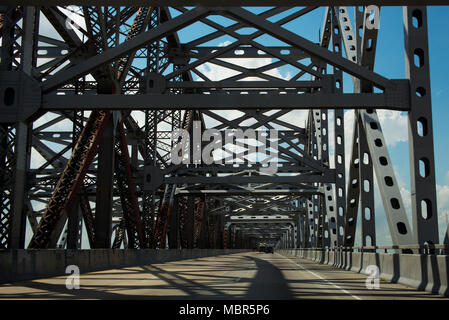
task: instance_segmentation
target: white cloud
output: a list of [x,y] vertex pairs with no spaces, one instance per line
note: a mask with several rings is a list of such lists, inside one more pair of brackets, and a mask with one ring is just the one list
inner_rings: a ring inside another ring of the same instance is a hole
[[287,123],[303,128],[305,128],[309,111],[307,110],[293,110],[278,118],[281,120]]
[[[402,198],[405,209],[409,219],[411,219],[411,193],[410,191],[407,187],[407,183],[399,173],[399,169],[395,166],[393,166],[393,168],[398,185]],[[405,179],[409,180],[409,176]],[[411,222],[411,220],[408,221]]]
[[386,110],[378,110],[377,113],[380,121],[387,145],[392,147],[401,142],[408,142],[408,120],[406,115],[398,111]]
[[445,211],[447,211],[449,215],[449,185],[438,185],[437,183],[437,195],[438,205],[438,209],[440,212]]
[[46,160],[33,148],[31,151],[31,160],[30,167],[33,169],[39,168],[41,166],[46,163]]
[[437,194],[438,212],[439,231],[440,241],[443,242],[445,235],[448,230],[449,208],[449,185],[442,185],[442,186],[437,184],[436,187]]
[[352,148],[352,144],[354,135],[354,130],[355,114],[354,110],[349,110],[351,111],[346,111],[344,114],[344,128],[345,138],[345,161],[346,171],[349,172],[349,167],[351,159]]
[[388,246],[393,244],[391,236],[390,230],[387,223],[386,222],[381,225],[376,225],[376,244],[379,246]]

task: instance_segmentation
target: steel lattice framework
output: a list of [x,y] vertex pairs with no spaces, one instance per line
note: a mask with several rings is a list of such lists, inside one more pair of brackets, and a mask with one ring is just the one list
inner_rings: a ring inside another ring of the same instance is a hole
[[[0,6],[0,248],[24,248],[27,227],[33,232],[27,248],[81,248],[82,229],[86,230],[90,248],[223,248],[254,247],[258,241],[278,242],[285,247],[351,247],[355,244],[357,220],[360,219],[362,246],[376,246],[374,191],[376,185],[380,192],[393,244],[398,246],[439,245],[428,47],[426,6],[412,6],[412,0],[403,9],[406,79],[391,79],[374,72],[378,30],[372,25],[370,1],[268,1],[227,1],[223,7],[220,1],[196,1],[192,3],[176,1],[128,1],[127,7],[111,1],[107,6],[80,1],[76,5],[20,6]],[[408,218],[376,109],[398,110],[408,113],[411,176],[412,222]],[[191,136],[213,130],[219,136],[228,131],[239,147],[221,146],[223,164],[207,164],[194,156],[209,142],[186,143],[183,137],[172,140],[174,129],[182,129]],[[274,150],[276,173],[263,173],[268,162],[254,164],[251,160],[258,152],[250,139],[238,135],[238,129],[253,129],[267,134],[258,147]],[[324,12],[317,43],[308,40],[285,26],[318,11]],[[355,117],[349,171],[345,167],[345,109],[354,109]],[[195,161],[191,164],[172,164],[171,155],[175,147]],[[200,34],[185,42],[178,34],[195,24],[202,26]],[[209,66],[227,71],[216,79],[206,72]],[[343,80],[352,79],[353,93],[343,92]],[[373,1],[380,5],[404,5],[406,1]],[[252,11],[242,5],[277,5]],[[269,37],[282,45],[267,45],[262,39]],[[275,72],[283,68],[290,71],[288,78]],[[357,5],[352,16],[345,5]],[[293,119],[306,118],[303,126]]]

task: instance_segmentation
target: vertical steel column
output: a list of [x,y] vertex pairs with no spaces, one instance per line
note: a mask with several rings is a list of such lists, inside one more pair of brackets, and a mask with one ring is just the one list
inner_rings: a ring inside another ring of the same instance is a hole
[[[317,246],[329,247],[331,244],[336,246],[336,224],[335,209],[332,185],[328,185],[322,185],[322,187],[325,191],[325,197],[320,197],[317,204],[318,206],[318,241]],[[324,165],[329,165],[328,136],[328,115],[327,110],[321,110],[317,109],[313,111],[313,116],[314,120],[316,141],[318,154],[317,157]]]
[[[11,247],[11,222],[14,212],[12,204],[13,196],[15,152],[14,148],[15,138],[15,130],[12,124],[6,124],[2,123],[0,126],[0,248],[6,248]],[[0,72],[12,69],[12,62],[14,38],[14,17],[16,9],[12,7],[6,9],[2,16],[2,28],[0,54]]]
[[194,229],[195,207],[195,199],[192,195],[187,198],[187,221],[185,221],[185,225],[184,225],[188,248],[192,249],[194,245]]
[[90,248],[94,248],[94,240],[95,236],[94,223],[94,217],[88,198],[89,197],[85,194],[80,196],[80,204],[83,215],[84,220],[88,238]]
[[297,217],[297,221],[298,225],[297,229],[298,233],[297,240],[297,248],[304,248],[305,246],[305,218],[303,214],[298,214]]
[[216,216],[210,216],[208,220],[208,226],[209,244],[209,248],[215,248],[216,246],[217,238],[216,217],[218,216],[214,215]]
[[[11,204],[12,208],[12,214],[10,228],[9,248],[24,248],[26,220],[26,188],[26,177],[27,171],[30,165],[31,147],[30,141],[31,129],[30,124],[21,121],[16,124],[15,148],[14,179],[12,200]],[[37,42],[36,35],[38,30],[39,20],[39,11],[34,7],[24,7],[23,10],[22,50],[20,69],[25,73],[31,76],[33,67],[36,65],[36,46]],[[7,38],[4,35],[3,42]]]
[[223,245],[222,243],[223,249],[228,249],[229,232],[228,224],[225,222],[224,226],[223,237]]
[[122,120],[118,125],[117,136],[115,143],[115,178],[120,196],[121,206],[122,204],[123,218],[126,223],[129,248],[143,248],[143,242],[141,218],[135,193],[136,191],[131,170],[128,149],[128,145]]
[[168,244],[170,249],[174,249],[178,248],[179,232],[179,218],[182,213],[180,212],[179,203],[179,197],[175,196],[172,210],[169,219],[168,240]]
[[[311,211],[309,211],[310,216],[311,228],[311,245],[316,248],[319,244],[319,240],[320,236],[319,231],[319,210],[318,206],[319,202],[318,195],[312,195],[309,200],[308,207]],[[316,129],[313,110],[309,111],[309,140],[310,138],[309,147],[309,154],[316,160],[318,160],[320,151],[318,147],[318,142],[317,140]],[[319,185],[314,182],[314,186],[316,187]]]
[[[144,166],[157,166],[157,151],[156,147],[157,141],[157,115],[158,111],[145,111],[145,145]],[[143,207],[142,218],[144,234],[145,247],[149,248],[154,246],[153,239],[156,210],[156,199],[155,190],[143,191]]]
[[309,235],[308,240],[310,247],[316,247],[315,227],[314,216],[314,212],[313,205],[312,196],[310,196],[307,201],[307,205],[308,227],[309,232],[308,237]]
[[68,212],[67,233],[67,249],[81,249],[82,231],[82,224],[80,224],[82,215],[79,200],[79,196],[77,196],[72,208],[71,212]]
[[9,248],[24,248],[26,219],[26,208],[25,204],[26,196],[26,174],[28,166],[30,153],[26,152],[29,148],[29,125],[23,122],[16,123],[15,150],[14,184],[13,189],[12,200],[11,204],[12,208],[12,214],[10,228],[10,237]]
[[12,126],[5,124],[1,124],[0,127],[0,248],[9,248],[11,216],[13,215],[11,203],[13,189],[14,169],[13,171],[14,155],[14,151],[13,147],[14,143],[14,130]]
[[[145,125],[144,129],[145,133],[145,143],[144,166],[157,166],[157,127],[159,110],[145,110]],[[156,207],[156,194],[154,190],[148,191],[144,190],[142,198],[143,207],[142,214],[145,247],[150,248],[154,247],[153,240],[154,236],[155,220],[157,208]],[[147,59],[147,72],[158,72],[160,67],[160,42],[156,41],[147,46],[147,50],[148,54]],[[154,28],[158,26],[160,22],[160,8],[151,11],[150,18],[149,29]]]
[[14,70],[14,50],[16,37],[20,35],[19,31],[16,32],[17,25],[16,24],[19,16],[21,16],[20,7],[7,7],[5,11],[2,16],[3,19],[2,24],[2,29],[1,40],[2,38],[0,57],[1,57],[0,64],[0,70],[4,71],[7,70]]
[[[359,185],[361,208],[362,246],[376,246],[375,214],[374,199],[374,187],[373,170],[372,159],[363,125],[359,124],[358,127],[358,133],[359,141],[358,145],[359,163],[358,165],[359,169]],[[356,121],[360,121],[358,114]]]
[[[68,214],[68,219],[66,229],[64,230],[68,249],[81,249],[82,222],[82,218],[80,195],[78,195],[73,205],[72,210]],[[79,139],[83,126],[84,111],[74,111],[73,116],[73,133],[72,137],[73,147]],[[78,81],[75,85],[78,86]],[[84,191],[82,187],[81,191]]]
[[[394,172],[381,128],[381,125],[375,110],[359,110],[359,123],[363,128],[369,148],[370,153],[377,180],[388,222],[392,240],[394,245],[405,245],[413,243],[413,238],[406,214],[402,198]],[[356,16],[358,20],[357,24],[363,23],[363,37],[359,47],[360,65],[366,67],[370,70],[374,70],[375,54],[378,30],[375,28],[371,29],[367,27],[370,13],[366,8],[362,17],[359,11]],[[355,81],[355,92],[373,92],[372,84],[362,81]],[[360,161],[362,164],[362,154],[360,154]]]
[[296,227],[294,223],[292,223],[291,226],[291,237],[290,248],[296,248]]
[[178,220],[177,233],[177,247],[180,248],[185,248],[185,238],[183,232],[183,228],[185,217],[185,198],[182,196],[179,196],[175,197],[177,201],[174,202],[174,204],[177,204],[176,211],[178,211],[177,222]]
[[[72,231],[68,231],[68,234],[79,235],[79,239],[77,239],[77,247],[81,250],[81,246],[82,238],[81,240],[83,225],[83,218],[85,223],[89,242],[90,249],[94,247],[94,217],[90,205],[88,197],[86,194],[78,195],[78,199],[75,201],[74,205],[79,207],[81,211],[82,219],[81,216],[77,225],[70,222],[71,217],[69,216],[68,228],[72,227],[77,229]],[[72,141],[73,145],[72,152],[80,137],[84,126],[84,111],[80,110],[75,110],[73,113],[73,122]],[[75,82],[75,94],[78,94],[80,92],[84,93],[85,87],[85,77],[83,77],[82,80]],[[84,184],[80,189],[81,193],[85,193]]]
[[[316,201],[315,207],[317,212],[318,212],[317,235],[317,246],[318,248],[325,247],[326,245],[325,237],[326,235],[325,221],[325,212],[323,206],[323,202],[324,200],[322,196],[320,195]],[[327,232],[327,237],[329,237],[329,235]]]
[[112,224],[112,212],[113,190],[115,151],[114,151],[116,127],[115,122],[115,115],[112,114],[111,118],[106,125],[102,136],[99,143],[98,152],[97,186],[95,220],[95,238],[94,240],[95,248],[111,248]]
[[216,228],[217,238],[215,246],[214,250],[215,249],[222,249],[223,247],[224,231],[223,233],[224,225],[224,219],[223,215],[219,215],[218,217],[217,215]]
[[[344,121],[344,109],[334,109],[334,159],[336,175],[335,192],[336,213],[337,246],[342,246],[344,243],[344,231],[346,208],[346,180],[345,157],[345,144]],[[342,45],[341,32],[339,29],[338,19],[334,8],[332,11],[332,26],[331,30],[335,30],[337,27],[338,32],[332,31],[332,48],[334,52],[339,53],[342,57]],[[334,85],[334,92],[339,93],[343,93],[343,77],[342,72],[340,69],[333,67]]]
[[299,201],[300,205],[305,211],[304,215],[303,216],[303,246],[304,248],[308,248],[310,244],[309,237],[310,239],[310,235],[309,216],[309,212],[308,207],[307,198],[301,198]]
[[236,244],[236,249],[242,249],[244,246],[244,237],[242,229],[238,229],[236,235],[236,240],[237,246]]
[[[366,17],[365,10],[365,6],[359,6],[354,8],[354,17],[355,19],[354,32],[356,48],[356,58],[358,62],[360,62],[362,58],[362,47],[363,35],[364,37],[366,30],[367,32],[366,25],[366,19],[369,17]],[[362,31],[362,35],[361,36],[360,31]]]
[[[203,217],[203,221],[201,225],[201,230],[199,242],[199,248],[208,248],[208,240],[207,242],[208,236],[208,220],[210,217],[209,211],[209,207],[206,201],[206,205],[204,211]],[[219,246],[223,247],[224,239],[224,234],[221,236],[223,237],[222,242]],[[224,224],[223,227],[224,229]]]
[[[357,112],[357,120],[359,123],[359,166],[361,213],[362,235],[362,246],[376,246],[375,216],[374,191],[373,166],[373,157],[369,145],[364,127],[359,114],[364,114],[366,111]],[[377,41],[378,30],[375,28],[371,29],[367,28],[371,14],[366,8],[362,7],[362,10],[356,10],[355,20],[356,26],[357,62],[361,65],[367,67],[371,70],[374,70],[375,56]],[[373,88],[372,84],[365,81],[355,80],[355,92],[365,92],[369,93],[373,92]],[[363,30],[361,37],[360,34],[359,30]],[[380,20],[380,17],[375,18]]]
[[[354,140],[354,149],[357,143],[357,150],[353,149],[353,154],[350,172],[350,186],[348,190],[348,215],[351,217],[346,221],[349,228],[345,242],[346,245],[353,245],[355,240],[355,232],[358,210],[358,206],[359,196],[361,201],[362,229],[362,245],[367,245],[369,239],[369,245],[375,245],[374,194],[373,166],[370,148],[367,139],[365,129],[363,122],[360,118],[360,112],[355,109],[355,125],[354,138],[358,137],[358,141]],[[338,12],[343,35],[345,36],[344,40],[345,48],[347,55],[351,57],[353,61],[372,70],[374,69],[375,53],[377,34],[377,30],[369,30],[366,26],[369,18],[369,14],[364,7],[359,8],[355,8],[355,30],[353,34],[346,7],[342,7]],[[354,87],[354,92],[358,93],[365,92],[373,92],[372,84],[360,80],[353,77]],[[365,111],[361,111],[363,115]]]
[[323,189],[323,200],[322,209],[326,214],[327,221],[324,226],[324,230],[328,231],[327,238],[325,238],[325,242],[323,244],[324,247],[338,246],[338,235],[337,214],[335,205],[334,194],[334,189],[331,184],[323,184],[322,191]]
[[230,231],[230,244],[229,248],[233,249],[236,248],[236,231],[235,226],[232,226],[231,224]]
[[344,246],[348,247],[352,247],[354,245],[358,211],[360,191],[359,190],[360,186],[359,171],[359,149],[358,145],[359,141],[358,132],[359,132],[358,127],[359,126],[358,121],[354,121],[354,132],[351,156],[351,160],[349,168],[349,180],[347,190],[347,206],[346,204],[347,211],[345,217],[344,240]]
[[202,221],[203,221],[204,207],[203,208],[204,203],[202,199],[201,198],[197,198],[195,199],[194,212],[194,226],[193,230],[194,234],[193,239],[193,245],[194,249],[199,247],[199,242],[200,238]]
[[406,76],[410,81],[410,101],[411,109],[408,115],[409,123],[409,143],[411,182],[412,212],[414,239],[417,244],[439,244],[437,203],[436,197],[434,151],[430,80],[427,17],[426,6],[411,6],[403,8],[405,40],[405,56]]
[[[354,116],[355,118],[353,134],[353,140],[349,173],[349,182],[346,195],[346,210],[344,213],[344,218],[345,222],[343,242],[344,246],[353,246],[355,241],[355,237],[358,214],[360,194],[360,173],[359,169],[360,165],[359,144],[359,129],[358,120],[359,114],[358,110],[354,110]],[[335,37],[339,36],[340,40],[343,40],[343,45],[348,59],[356,63],[360,61],[360,45],[362,40],[359,34],[360,24],[363,19],[363,14],[358,7],[354,7],[355,21],[355,31],[352,32],[353,28],[346,7],[335,7],[334,14],[335,21],[338,21],[338,25],[334,26],[334,30],[338,31],[338,35],[334,32]],[[341,56],[343,49],[340,43],[338,48]],[[338,163],[344,167],[345,163],[342,158]],[[343,92],[342,82],[338,91]],[[353,83],[357,80],[353,77]],[[336,193],[342,193],[344,189],[340,191]],[[343,114],[342,120],[345,119]],[[339,207],[339,214],[341,209]]]
[[[306,222],[307,230],[307,238],[306,236],[307,247],[314,247],[314,223],[313,210],[312,195],[304,199],[304,203],[307,211],[306,218],[307,224]],[[310,156],[313,148],[311,136],[312,134],[312,126],[311,115],[309,111],[308,115],[308,119],[306,125],[307,138],[306,153]]]

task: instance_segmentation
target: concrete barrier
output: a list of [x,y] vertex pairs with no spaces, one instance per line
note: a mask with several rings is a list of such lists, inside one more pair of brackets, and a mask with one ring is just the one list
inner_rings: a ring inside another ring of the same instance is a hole
[[449,255],[443,255],[404,254],[390,253],[354,252],[322,251],[318,250],[291,249],[278,251],[282,254],[295,256],[306,259],[359,273],[368,274],[366,270],[368,266],[373,265],[378,266],[381,279],[395,283],[400,283],[418,289],[440,294],[445,296],[449,296],[449,289],[448,285],[449,277]]
[[0,283],[7,283],[25,280],[30,280],[54,276],[65,275],[65,270],[68,265],[75,265],[79,267],[81,273],[117,268],[143,265],[212,256],[243,252],[250,250],[228,249],[186,249],[180,250],[174,249],[166,250],[144,249],[104,249],[82,250],[69,250],[53,249],[39,250],[7,249],[5,250],[0,250]]

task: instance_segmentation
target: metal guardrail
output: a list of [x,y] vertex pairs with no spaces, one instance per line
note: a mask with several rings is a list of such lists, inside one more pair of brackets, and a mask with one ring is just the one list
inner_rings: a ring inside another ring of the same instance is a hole
[[296,248],[303,250],[329,251],[338,252],[378,252],[378,250],[382,250],[386,253],[391,253],[388,251],[401,251],[401,253],[415,253],[424,254],[445,255],[449,255],[449,244],[440,244],[436,245],[403,245],[381,246],[373,246],[345,247],[341,247],[301,248]]

